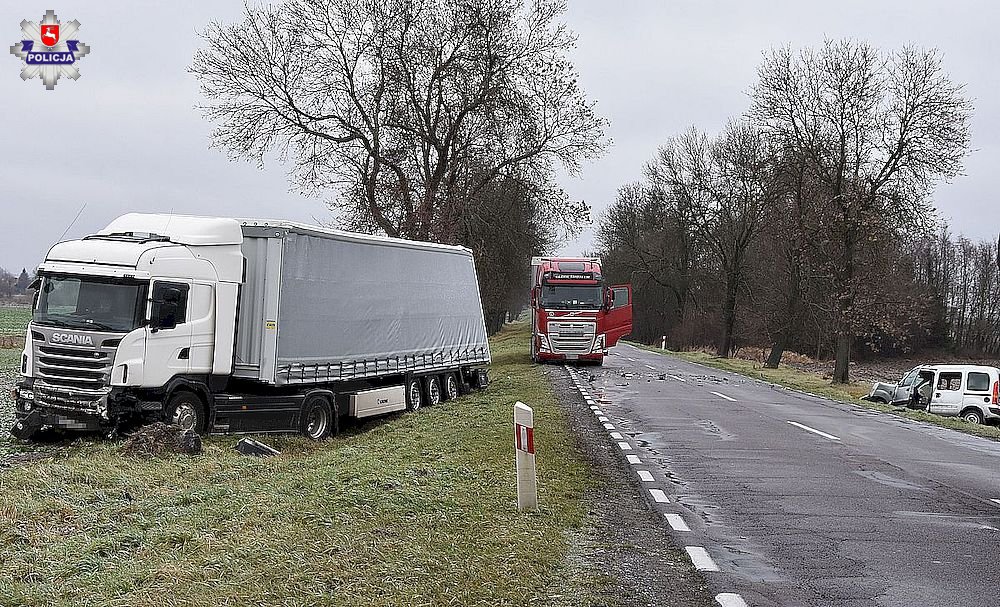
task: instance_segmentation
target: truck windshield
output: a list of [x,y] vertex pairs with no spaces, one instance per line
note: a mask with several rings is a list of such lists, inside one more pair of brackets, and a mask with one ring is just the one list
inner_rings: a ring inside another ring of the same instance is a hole
[[37,324],[67,328],[100,331],[129,332],[138,327],[142,318],[145,299],[145,285],[137,282],[108,278],[61,275],[52,275],[43,277],[32,321]]
[[601,286],[567,285],[549,285],[541,287],[540,306],[547,309],[595,309],[600,308],[603,302]]

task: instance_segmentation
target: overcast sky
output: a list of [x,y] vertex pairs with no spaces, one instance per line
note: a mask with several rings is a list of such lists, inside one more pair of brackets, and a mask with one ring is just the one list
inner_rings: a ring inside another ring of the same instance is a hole
[[[65,237],[78,237],[95,231],[123,212],[144,211],[233,216],[265,216],[311,222],[331,219],[323,200],[306,198],[290,192],[284,169],[276,163],[261,171],[254,165],[230,162],[220,150],[209,149],[209,127],[195,108],[199,98],[196,81],[185,71],[199,42],[197,35],[210,20],[233,21],[242,13],[242,1],[63,1],[58,3],[4,2],[0,8],[0,36],[3,50],[21,39],[20,20],[38,21],[51,7],[63,22],[77,18],[83,25],[77,37],[91,46],[91,54],[80,61],[81,79],[60,81],[54,91],[46,91],[40,80],[20,81],[20,61],[4,51],[0,69],[0,266],[16,271],[34,267],[84,207]],[[992,238],[1000,229],[1000,213],[993,194],[1000,158],[997,133],[1000,102],[997,29],[1000,11],[992,2],[895,1],[782,2],[630,0],[570,0],[566,21],[580,35],[574,57],[585,89],[610,121],[614,145],[603,159],[585,166],[581,176],[561,179],[570,196],[593,205],[595,220],[622,184],[640,179],[642,166],[661,142],[691,125],[713,133],[745,110],[762,52],[777,45],[819,45],[825,37],[863,39],[889,50],[910,42],[943,50],[946,69],[974,100],[973,152],[966,162],[966,175],[939,187],[935,197],[941,214],[955,229],[975,238]],[[578,254],[592,246],[592,230],[564,247],[563,253]]]

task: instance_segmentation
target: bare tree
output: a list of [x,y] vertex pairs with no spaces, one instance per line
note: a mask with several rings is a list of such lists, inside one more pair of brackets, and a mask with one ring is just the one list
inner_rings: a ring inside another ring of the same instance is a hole
[[565,9],[563,0],[302,0],[289,0],[279,5],[248,9],[244,21],[233,25],[212,24],[205,33],[207,47],[196,54],[192,68],[208,101],[205,114],[216,123],[215,142],[236,157],[261,161],[272,151],[294,160],[294,181],[306,191],[336,189],[348,225],[416,239],[462,242],[460,217],[478,192],[501,179],[511,178],[543,185],[557,163],[574,172],[581,160],[597,156],[605,147],[604,124],[582,92],[567,54],[576,39],[558,19]]
[[826,186],[823,191],[832,280],[835,287],[837,325],[834,382],[848,383],[852,343],[866,312],[859,308],[858,264],[863,263],[865,248],[878,246],[881,230],[870,230],[870,225],[909,226],[931,217],[927,197],[936,181],[958,175],[968,149],[971,103],[963,97],[962,87],[951,82],[943,70],[938,52],[907,47],[885,56],[866,44],[847,41],[827,41],[819,50],[807,49],[797,53],[788,48],[772,51],[759,69],[759,81],[753,92],[752,118],[758,120],[778,144],[805,158],[813,178]]

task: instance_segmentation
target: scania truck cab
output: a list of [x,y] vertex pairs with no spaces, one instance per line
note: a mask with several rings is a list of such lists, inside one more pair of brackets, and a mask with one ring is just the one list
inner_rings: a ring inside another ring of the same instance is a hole
[[531,295],[532,323],[531,356],[535,362],[558,361],[589,361],[601,365],[609,349],[632,331],[632,285],[605,285],[599,258],[570,258],[538,257],[532,259]]

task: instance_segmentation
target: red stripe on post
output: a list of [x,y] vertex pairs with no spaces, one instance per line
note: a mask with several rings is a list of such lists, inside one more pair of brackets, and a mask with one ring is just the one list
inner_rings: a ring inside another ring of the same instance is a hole
[[516,449],[523,451],[533,455],[535,452],[533,440],[533,428],[519,424],[516,424]]

